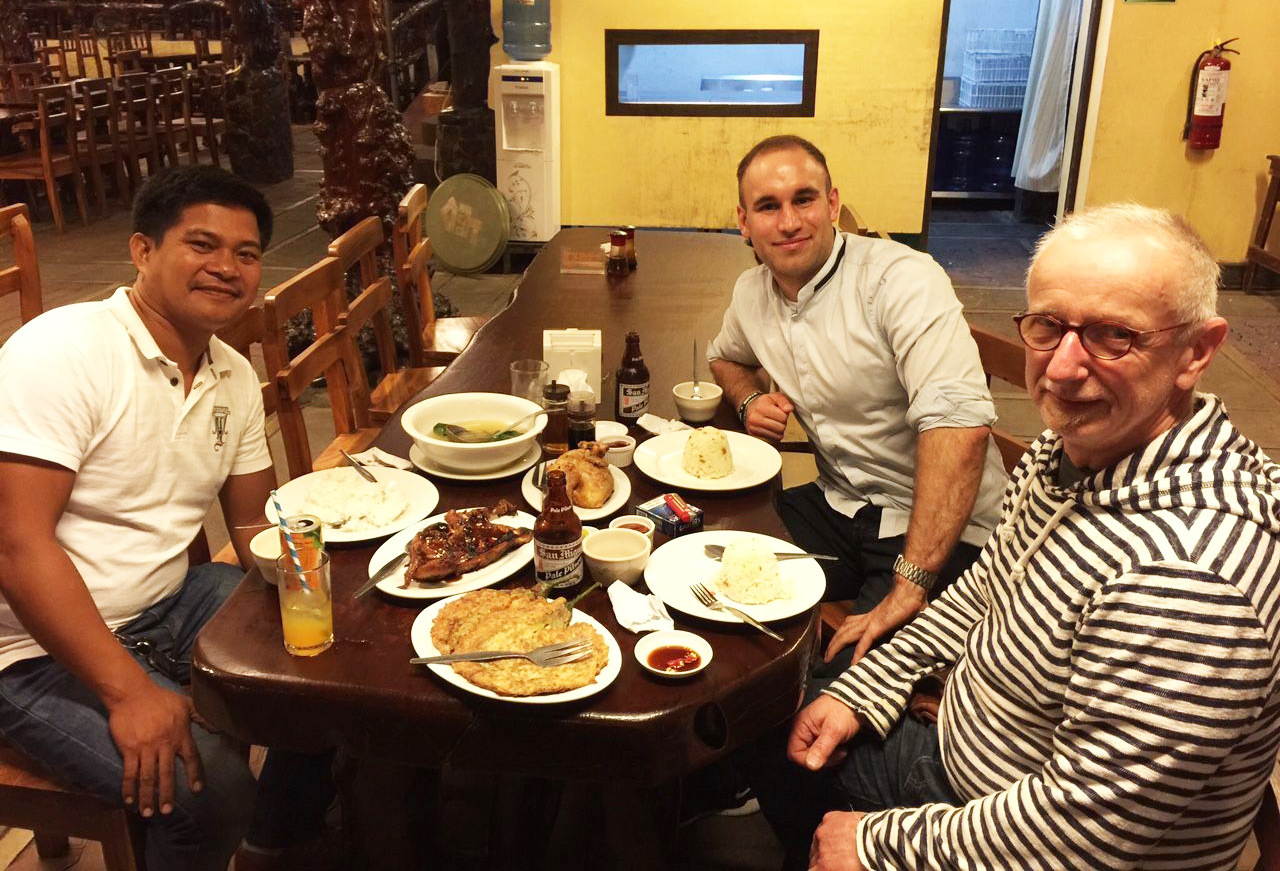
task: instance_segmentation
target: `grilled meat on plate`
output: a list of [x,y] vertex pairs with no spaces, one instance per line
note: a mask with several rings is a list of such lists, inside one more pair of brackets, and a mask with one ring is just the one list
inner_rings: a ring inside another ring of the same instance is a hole
[[492,523],[492,518],[513,514],[516,507],[506,500],[501,500],[494,507],[448,511],[444,521],[429,525],[418,533],[411,542],[403,589],[412,582],[455,580],[464,574],[491,564],[506,553],[532,540],[532,530]]

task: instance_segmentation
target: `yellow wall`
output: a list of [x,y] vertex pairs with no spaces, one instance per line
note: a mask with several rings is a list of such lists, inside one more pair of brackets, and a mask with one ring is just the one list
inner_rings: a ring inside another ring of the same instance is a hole
[[[1267,154],[1280,150],[1280,16],[1275,0],[1179,0],[1173,3],[1132,3],[1110,0],[1103,9],[1106,43],[1100,46],[1093,114],[1083,152],[1081,187],[1084,205],[1130,199],[1175,210],[1186,215],[1203,234],[1218,258],[1226,262],[1242,261],[1258,212],[1266,182]],[[1216,42],[1239,35],[1240,56],[1230,55],[1232,63],[1221,148],[1206,152],[1190,151],[1181,139],[1191,66],[1198,54]]]
[[[738,158],[758,140],[774,133],[793,132],[811,139],[827,154],[835,185],[873,227],[894,232],[919,232],[927,180],[928,150],[941,21],[942,0],[816,0],[795,6],[775,0],[737,0],[721,3],[684,0],[552,0],[552,54],[546,59],[562,65],[562,222],[568,224],[619,224],[706,228],[732,226],[736,194],[734,173]],[[607,28],[779,28],[820,30],[816,113],[814,118],[643,118],[605,115],[603,31]],[[501,0],[492,0],[495,30],[501,40]],[[505,62],[500,43],[494,49],[494,63]]]

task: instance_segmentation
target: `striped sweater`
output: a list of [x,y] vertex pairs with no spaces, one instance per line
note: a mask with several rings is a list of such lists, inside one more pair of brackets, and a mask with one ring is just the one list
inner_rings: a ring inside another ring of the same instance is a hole
[[859,711],[882,737],[901,716],[913,681],[943,664],[954,664],[939,715],[942,763],[963,806],[935,805],[870,813],[859,828],[858,851],[870,869],[1230,869],[1238,860],[1280,744],[1280,468],[1234,428],[1216,396],[1200,395],[1192,416],[1132,456],[1068,489],[1055,484],[1062,454],[1061,439],[1048,431],[1030,448],[1007,487],[999,526],[972,569],[888,644],[867,657],[827,690]]

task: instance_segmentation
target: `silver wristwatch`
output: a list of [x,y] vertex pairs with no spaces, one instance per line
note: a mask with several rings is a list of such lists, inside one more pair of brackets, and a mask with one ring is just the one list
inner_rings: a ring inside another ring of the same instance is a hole
[[927,593],[931,590],[938,578],[937,574],[924,569],[906,560],[904,556],[899,554],[894,561],[893,568],[894,572],[921,588]]

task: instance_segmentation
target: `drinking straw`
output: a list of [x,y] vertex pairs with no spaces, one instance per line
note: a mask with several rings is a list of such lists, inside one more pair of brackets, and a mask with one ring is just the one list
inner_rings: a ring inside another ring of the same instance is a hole
[[304,576],[304,570],[301,564],[300,557],[295,545],[289,533],[284,512],[276,490],[272,489],[271,495],[277,516],[278,524],[287,547],[299,581],[304,591],[309,589]]

